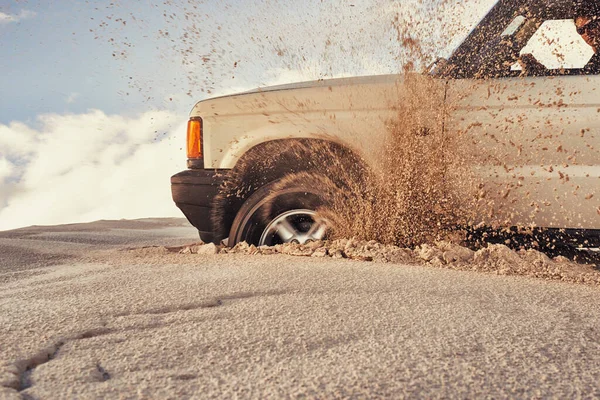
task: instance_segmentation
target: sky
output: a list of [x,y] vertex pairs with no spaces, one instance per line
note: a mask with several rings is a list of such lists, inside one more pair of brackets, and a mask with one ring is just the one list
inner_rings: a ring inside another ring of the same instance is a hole
[[125,1],[59,0],[0,0],[0,109],[0,231],[25,226],[150,217],[183,217],[171,200],[169,177],[185,168],[184,140],[187,114],[197,100],[276,84],[335,77],[399,73],[411,54],[398,43],[398,29],[421,39],[430,61],[438,57],[447,57],[496,1],[492,0],[294,0],[129,0]]

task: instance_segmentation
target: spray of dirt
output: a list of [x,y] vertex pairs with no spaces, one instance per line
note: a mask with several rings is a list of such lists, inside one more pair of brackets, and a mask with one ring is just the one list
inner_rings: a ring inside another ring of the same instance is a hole
[[329,209],[323,210],[327,218],[333,222],[335,238],[358,238],[364,240],[374,240],[403,247],[411,247],[440,240],[456,240],[462,237],[458,228],[470,225],[473,216],[475,188],[469,186],[470,182],[468,169],[462,167],[463,158],[456,138],[445,135],[441,128],[445,110],[431,103],[431,93],[435,93],[436,82],[422,77],[412,79],[409,74],[406,81],[397,89],[405,93],[402,98],[409,100],[397,105],[397,118],[388,124],[388,141],[380,154],[384,161],[380,169],[372,170],[367,179],[367,190],[343,196],[337,196]]
[[[370,165],[345,146],[325,140],[291,140],[269,142],[261,145],[244,155],[227,177],[217,198],[214,218],[215,226],[226,227],[231,226],[232,216],[253,191],[271,182],[277,182],[268,201],[291,188],[302,188],[318,195],[323,201],[323,206],[318,210],[321,218],[329,221],[330,229],[328,237],[336,239],[350,238],[406,247],[411,247],[440,240],[459,241],[465,236],[460,227],[471,226],[477,207],[477,188],[466,165],[459,137],[446,135],[442,129],[445,111],[441,103],[440,82],[420,75],[409,75],[403,83],[397,85],[398,95],[407,100],[389,106],[395,110],[396,117],[389,121],[383,147],[377,149],[377,157],[383,161],[377,166]],[[437,93],[439,100],[432,101],[432,93]],[[221,237],[227,237],[227,232],[221,232]]]
[[[293,187],[307,188],[320,196],[324,204],[319,210],[320,217],[328,221],[330,227],[328,237],[333,239],[354,238],[367,241],[374,240],[387,245],[410,247],[438,241],[463,242],[467,235],[464,229],[475,224],[475,218],[481,208],[480,186],[474,178],[469,164],[466,147],[461,145],[462,135],[449,135],[443,130],[451,106],[444,101],[444,81],[412,71],[416,64],[422,65],[428,51],[400,24],[397,15],[393,23],[400,41],[412,60],[404,65],[405,78],[395,86],[397,100],[388,106],[396,115],[387,122],[387,134],[384,146],[377,149],[378,157],[382,162],[378,166],[369,165],[354,153],[329,141],[311,140],[277,141],[264,144],[243,156],[228,176],[216,201],[214,226],[227,229],[231,224],[235,212],[253,191],[270,182],[279,181],[272,191],[272,197]],[[228,232],[221,231],[219,237],[227,237]]]
[[[398,93],[409,93],[394,105],[398,115],[388,123],[388,141],[381,153],[382,165],[365,173],[346,168],[352,162],[338,161],[339,153],[333,154],[321,142],[299,143],[278,151],[268,148],[256,158],[243,159],[230,176],[218,201],[225,206],[214,217],[217,226],[228,226],[232,217],[224,214],[244,201],[249,193],[272,175],[269,171],[285,171],[288,175],[279,185],[312,185],[328,195],[327,203],[320,212],[332,221],[332,237],[355,237],[367,240],[376,239],[384,243],[410,246],[457,238],[457,227],[478,226],[484,214],[487,225],[494,227],[511,225],[511,221],[533,221],[553,201],[567,201],[550,194],[543,199],[523,183],[529,181],[514,166],[528,167],[532,164],[530,144],[518,137],[499,138],[490,132],[502,125],[506,132],[516,132],[528,115],[507,115],[486,126],[477,121],[472,125],[461,127],[450,135],[441,128],[455,104],[431,102],[437,89],[435,81],[415,78],[407,73],[407,80],[398,89]],[[352,16],[323,3],[315,6],[325,18],[322,37],[308,36],[315,48],[324,43],[322,53],[307,53],[290,38],[295,35],[272,37],[259,34],[261,24],[250,23],[242,35],[232,35],[232,26],[210,24],[213,19],[207,13],[209,2],[192,0],[164,1],[160,8],[165,24],[158,32],[157,41],[167,43],[162,46],[169,58],[179,58],[186,67],[187,87],[180,92],[196,96],[198,90],[210,94],[217,80],[233,79],[257,58],[241,60],[238,54],[246,42],[220,42],[219,38],[231,36],[251,42],[260,55],[274,53],[281,69],[304,71],[312,69],[311,56],[316,64],[327,67],[313,77],[324,78],[350,71],[342,68],[335,71],[330,64],[338,62],[339,54],[363,57],[370,49],[356,47],[336,53],[337,44],[335,35]],[[456,2],[443,0],[427,2],[393,2],[396,11],[389,12],[389,3],[374,1],[373,14],[388,28],[397,47],[395,60],[398,69],[406,73],[424,69],[442,49],[455,42],[453,37],[472,26],[463,23],[470,13],[457,11]],[[534,138],[539,149],[534,155],[545,164],[540,169],[554,171],[567,186],[569,175],[563,170],[575,162],[575,155],[567,152],[568,145],[544,135]],[[495,186],[485,185],[471,170],[475,157],[480,164],[504,168],[507,174],[515,171],[511,180]],[[531,216],[515,213],[510,206],[502,210],[503,203],[509,205],[531,196]],[[111,14],[99,26],[99,31],[114,25],[121,29],[128,21]],[[489,85],[488,96],[505,96],[507,101],[519,101],[519,97]],[[492,149],[485,154],[468,154],[474,147],[466,148],[460,144],[476,137],[477,149]],[[565,154],[561,169],[556,166],[558,158],[546,157],[550,148]],[[573,184],[574,196],[583,196],[591,204],[593,193],[581,193],[579,185]],[[278,2],[256,2],[268,12],[277,10]],[[522,160],[508,162],[514,149]],[[263,174],[262,178],[248,182],[242,179]],[[538,129],[548,129],[548,122],[540,121]],[[223,1],[223,11],[233,7]],[[282,169],[281,159],[290,164]],[[552,105],[558,109],[563,105],[559,103]],[[305,158],[311,162],[297,162]],[[122,50],[117,55],[126,56]],[[291,157],[281,157],[282,152]]]
[[[111,56],[122,71],[129,84],[121,93],[125,96],[137,94],[151,104],[164,97],[168,103],[201,99],[224,93],[293,80],[312,80],[336,77],[400,72],[405,64],[420,68],[433,61],[441,49],[454,45],[455,36],[463,36],[479,16],[465,18],[461,10],[468,8],[456,0],[411,0],[405,1],[373,0],[357,2],[311,0],[301,5],[279,0],[254,0],[241,3],[230,0],[167,0],[146,4],[140,0],[126,2],[115,1],[96,7],[97,13],[91,16],[90,35],[99,42],[108,42],[111,47]],[[148,55],[148,43],[152,43],[153,70],[150,75],[131,69],[131,60]],[[494,0],[472,0],[474,9]]]

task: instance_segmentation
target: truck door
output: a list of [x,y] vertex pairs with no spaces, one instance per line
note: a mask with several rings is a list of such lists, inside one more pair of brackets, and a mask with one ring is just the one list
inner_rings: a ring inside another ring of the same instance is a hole
[[512,65],[504,76],[484,79],[453,79],[448,82],[447,98],[449,113],[447,127],[450,135],[457,135],[464,144],[464,156],[473,167],[473,173],[478,181],[482,221],[488,224],[584,229],[600,229],[600,76],[592,70],[583,68],[592,59],[593,51],[577,34],[572,20],[548,20],[543,23],[521,51],[521,55],[532,54],[544,67],[535,71],[525,70],[521,64]]

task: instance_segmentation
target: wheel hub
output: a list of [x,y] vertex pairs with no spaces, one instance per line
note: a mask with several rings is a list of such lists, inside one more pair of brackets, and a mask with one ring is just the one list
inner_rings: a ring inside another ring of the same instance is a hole
[[305,244],[311,241],[317,241],[322,240],[325,236],[327,228],[327,224],[325,220],[316,218],[316,212],[311,210],[292,210],[281,214],[272,220],[265,229],[259,241],[260,246],[277,244],[282,243],[288,243]]

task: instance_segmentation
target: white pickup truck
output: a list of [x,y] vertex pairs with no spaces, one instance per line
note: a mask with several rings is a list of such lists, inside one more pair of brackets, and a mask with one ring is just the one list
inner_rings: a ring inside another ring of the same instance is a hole
[[[507,210],[506,226],[527,226],[565,233],[586,240],[589,246],[599,246],[600,215],[600,63],[592,48],[578,34],[574,22],[577,7],[569,1],[537,0],[500,0],[447,60],[440,60],[425,74],[375,76],[325,80],[271,87],[240,94],[201,101],[193,108],[188,126],[188,169],[172,177],[173,200],[206,242],[218,242],[229,237],[229,246],[244,241],[258,245],[322,239],[326,228],[313,218],[323,193],[303,186],[274,196],[278,203],[267,216],[263,211],[265,198],[288,173],[314,169],[317,157],[322,164],[323,147],[333,156],[343,158],[347,168],[377,169],[382,159],[382,152],[389,138],[389,124],[396,116],[398,103],[415,101],[407,97],[420,88],[426,92],[414,111],[415,134],[460,136],[466,147],[489,156],[472,164],[473,170],[499,188],[515,187],[511,195],[504,189],[489,194]],[[315,153],[292,151],[297,143],[314,143]],[[402,87],[409,78],[414,91],[403,92]],[[319,173],[335,175],[336,171],[321,169]],[[229,187],[223,187],[224,177],[233,177],[227,180]],[[481,223],[485,224],[487,216],[481,215]]]

